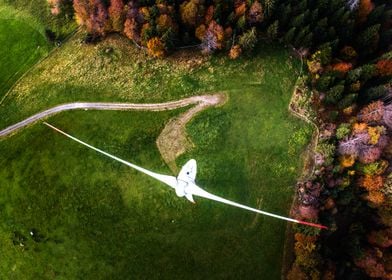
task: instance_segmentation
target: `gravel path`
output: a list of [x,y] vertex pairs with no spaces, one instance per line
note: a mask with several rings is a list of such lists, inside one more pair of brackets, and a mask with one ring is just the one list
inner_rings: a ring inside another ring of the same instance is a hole
[[149,103],[145,104],[131,103],[115,103],[93,102],[92,103],[86,102],[80,102],[64,104],[46,110],[36,114],[26,119],[8,127],[0,131],[0,138],[3,138],[12,134],[31,124],[35,123],[48,117],[64,111],[85,109],[92,110],[129,110],[152,111],[157,111],[172,110],[194,104],[199,104],[203,107],[213,106],[219,104],[222,100],[222,94],[214,94],[212,95],[207,95],[195,96],[175,101],[171,101],[163,103]]

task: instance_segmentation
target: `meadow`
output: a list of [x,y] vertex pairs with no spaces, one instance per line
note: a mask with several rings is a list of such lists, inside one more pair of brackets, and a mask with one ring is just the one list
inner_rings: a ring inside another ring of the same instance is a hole
[[[173,191],[143,175],[67,139],[38,123],[10,137],[0,140],[0,243],[1,251],[0,278],[69,279],[147,278],[152,279],[251,279],[255,278],[280,279],[286,223],[201,199],[196,198],[196,205],[175,196]],[[301,153],[308,142],[312,132],[309,126],[289,114],[287,109],[299,68],[299,63],[290,57],[287,51],[277,45],[260,45],[250,59],[245,57],[232,61],[223,56],[206,57],[182,51],[164,60],[151,59],[118,35],[94,45],[81,44],[83,34],[79,33],[25,76],[13,89],[0,106],[0,129],[43,109],[66,102],[85,101],[158,102],[209,92],[225,92],[230,99],[224,106],[207,110],[199,114],[187,126],[188,135],[195,147],[177,159],[179,167],[192,157],[198,161],[197,183],[210,192],[235,201],[287,216],[290,206],[295,182],[301,171],[302,163]],[[48,122],[85,141],[120,157],[155,171],[170,174],[156,147],[155,140],[169,119],[180,114],[184,109],[164,112],[116,112],[84,111],[68,112],[49,118]]]
[[50,44],[46,38],[43,26],[34,20],[32,16],[25,12],[18,11],[10,6],[0,4],[0,88],[0,100],[7,91],[23,73],[29,69],[35,62],[47,54],[51,47]]

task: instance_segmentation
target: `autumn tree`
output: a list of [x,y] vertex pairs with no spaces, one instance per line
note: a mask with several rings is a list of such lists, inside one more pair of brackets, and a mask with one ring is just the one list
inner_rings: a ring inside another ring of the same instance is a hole
[[340,63],[336,63],[332,65],[331,64],[331,68],[334,72],[335,71],[343,73],[347,73],[350,69],[351,70],[353,65],[351,63],[343,62],[338,62]]
[[368,175],[360,178],[359,183],[359,185],[369,191],[371,191],[380,190],[383,186],[384,184],[382,176],[378,175],[379,176],[368,176]]
[[131,2],[129,4],[128,11],[124,25],[124,33],[127,37],[135,42],[140,43],[141,41],[141,24],[143,23],[143,19],[141,15],[140,14],[138,7]]
[[370,277],[378,278],[382,278],[387,275],[385,268],[380,259],[381,258],[377,256],[377,252],[374,251],[376,250],[368,250],[364,252],[364,253],[361,257],[355,261],[355,264],[359,267],[363,269]]
[[165,46],[161,40],[161,39],[157,37],[152,37],[154,38],[149,39],[147,43],[147,48],[149,55],[150,55],[157,58],[163,57],[165,54],[166,53]]
[[392,59],[384,59],[377,62],[376,67],[377,71],[380,76],[391,76],[392,74]]
[[221,25],[220,25],[215,21],[211,21],[207,29],[201,46],[204,53],[209,54],[215,51],[215,50],[219,50],[223,48],[224,38],[224,31]]
[[159,16],[156,21],[157,31],[161,34],[162,34],[166,32],[170,29],[171,29],[173,33],[177,33],[178,31],[178,27],[175,21],[167,14],[163,14]]
[[73,4],[75,12],[75,16],[76,20],[79,25],[86,25],[86,23],[89,19],[90,11],[90,0],[74,0]]
[[110,6],[108,10],[112,28],[114,31],[119,32],[123,30],[124,22],[124,5],[123,0],[111,0],[110,2]]
[[249,10],[248,17],[248,22],[252,25],[259,23],[261,23],[263,19],[263,10],[262,6],[259,1],[254,1]]
[[108,26],[107,27],[108,19],[108,13],[107,9],[104,4],[101,0],[74,0],[74,6],[76,19],[79,24],[85,26],[88,33],[94,36],[103,36],[107,30]]
[[247,1],[241,0],[235,0],[234,9],[235,7],[235,15],[238,19],[239,18],[245,15],[247,9],[246,2]]
[[370,14],[374,7],[372,0],[360,0],[360,2],[358,6],[357,15],[357,22],[360,23],[364,23],[366,20],[368,15]]
[[237,59],[241,54],[242,50],[240,46],[239,45],[235,45],[230,49],[229,56],[232,59]]
[[360,120],[367,123],[373,123],[373,122],[377,123],[381,121],[383,117],[384,113],[384,105],[382,101],[375,101],[364,107],[360,112],[358,116],[359,120]]
[[50,9],[52,15],[59,15],[61,11],[61,8],[62,0],[48,0],[48,2]]
[[188,0],[181,4],[180,9],[180,14],[182,22],[189,27],[191,27],[195,28],[203,16],[204,14],[204,8],[203,4],[201,4],[199,0]]

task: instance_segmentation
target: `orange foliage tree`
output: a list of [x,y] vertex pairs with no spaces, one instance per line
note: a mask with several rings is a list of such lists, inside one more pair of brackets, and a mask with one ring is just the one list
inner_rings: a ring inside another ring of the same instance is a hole
[[366,198],[369,201],[375,204],[376,205],[380,205],[384,203],[385,201],[385,196],[382,192],[378,191],[374,190],[376,191],[370,191]]
[[346,73],[350,70],[351,70],[353,65],[350,63],[345,62],[342,62],[334,64],[331,66],[332,70],[339,72]]
[[373,9],[374,7],[374,3],[373,5],[372,0],[361,0],[359,6],[357,14],[357,19],[358,23],[364,23],[367,19],[367,17]]
[[238,18],[244,15],[246,11],[246,2],[243,0],[236,0],[235,3],[235,14],[237,18]]
[[382,176],[370,176],[366,175],[359,180],[359,185],[369,191],[380,190],[378,189],[382,188],[384,183],[383,180]]
[[119,32],[122,31],[124,23],[124,5],[123,0],[111,0],[111,2],[110,6],[108,10],[111,23],[113,31]]

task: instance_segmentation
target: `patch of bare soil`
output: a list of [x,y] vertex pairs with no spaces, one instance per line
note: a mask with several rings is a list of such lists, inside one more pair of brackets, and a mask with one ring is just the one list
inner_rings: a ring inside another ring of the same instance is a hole
[[214,107],[222,105],[227,101],[227,95],[220,93],[211,95],[207,95],[192,97],[197,100],[197,105],[191,108],[177,117],[171,119],[166,125],[161,133],[157,138],[156,143],[164,161],[165,161],[173,172],[177,173],[178,171],[175,161],[177,157],[193,148],[194,145],[186,132],[186,124],[198,113],[210,107]]

